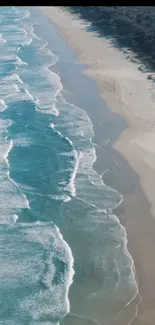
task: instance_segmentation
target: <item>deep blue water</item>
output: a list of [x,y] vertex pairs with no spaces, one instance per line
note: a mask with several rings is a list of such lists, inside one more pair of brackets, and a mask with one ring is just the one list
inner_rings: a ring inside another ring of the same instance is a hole
[[[124,305],[136,295],[137,291],[132,266],[132,259],[126,248],[126,232],[112,211],[123,200],[120,193],[104,184],[102,179],[93,168],[96,157],[95,145],[93,141],[94,134],[93,125],[87,113],[79,107],[68,102],[63,96],[63,85],[61,81],[61,76],[54,72],[54,66],[59,59],[59,52],[55,53],[48,41],[40,36],[39,29],[38,9],[19,7],[0,7],[0,46],[1,50],[0,61],[0,154],[0,181],[0,258],[1,262],[0,279],[0,324],[13,325],[57,324],[70,310],[75,314],[93,320],[98,311],[93,311],[91,316],[91,305],[94,305],[94,299],[102,299],[102,306],[104,317],[103,324],[109,325],[120,310],[120,306]],[[118,302],[118,308],[112,312],[107,311],[106,299],[109,305]],[[73,280],[73,293],[69,302],[68,291]]]

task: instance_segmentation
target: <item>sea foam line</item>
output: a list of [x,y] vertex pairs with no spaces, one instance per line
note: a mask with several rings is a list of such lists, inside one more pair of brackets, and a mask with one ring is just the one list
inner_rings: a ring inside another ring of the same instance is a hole
[[[19,231],[21,231],[21,235],[32,245],[32,243],[36,243],[40,245],[44,252],[44,261],[43,259],[44,269],[41,278],[39,276],[39,290],[35,292],[30,296],[24,298],[20,305],[21,310],[28,313],[32,318],[36,322],[40,322],[44,316],[50,317],[51,321],[56,319],[58,325],[58,320],[66,315],[70,310],[70,305],[68,297],[69,289],[73,282],[74,272],[74,260],[71,249],[67,242],[64,239],[61,233],[59,228],[51,222],[44,222],[38,221],[34,223],[21,223],[17,225]],[[65,265],[64,271],[61,273],[60,278],[58,283],[53,283],[54,278],[57,270],[54,261],[54,257]],[[44,289],[40,288],[40,280],[44,286]],[[53,307],[51,310],[51,300],[52,299]]]
[[29,201],[28,200],[26,196],[22,191],[20,187],[10,176],[10,171],[8,170],[7,172],[8,178],[16,187],[16,189],[17,187],[22,197],[24,198],[25,202],[25,207],[23,208],[30,209]]
[[[75,181],[75,179],[78,168],[79,163],[80,162],[76,163],[76,165],[73,175],[72,173],[71,182],[74,183]],[[92,160],[91,168],[93,168],[93,165],[96,159],[96,153],[95,153],[93,161]],[[56,92],[55,97],[59,94],[62,89],[62,83],[60,89]],[[48,69],[49,67],[49,66],[45,68],[48,73],[51,71]],[[75,190],[73,194],[74,196],[75,194]],[[102,183],[104,185],[105,185],[103,181]],[[76,155],[76,159],[77,161],[77,157]],[[46,45],[43,46],[46,47]],[[52,124],[51,127],[53,127]],[[60,136],[60,131],[59,134]],[[77,156],[77,151],[76,154]],[[60,82],[60,79],[59,80]]]
[[75,184],[76,176],[78,172],[79,163],[81,156],[82,153],[80,151],[79,155],[75,149],[72,151],[74,152],[75,164],[74,169],[71,175],[69,183],[67,187],[67,188],[70,192],[73,197],[77,196],[76,195],[76,186]]
[[[137,284],[135,276],[135,270],[134,261],[132,257],[127,248],[127,235],[125,227],[122,226],[124,225],[121,225],[119,220],[118,217],[115,216],[115,217],[119,223],[124,232],[124,255],[128,256],[129,260],[130,258],[131,266],[131,274],[135,288],[135,293],[131,299],[124,307],[125,308],[138,296],[136,295],[140,295],[139,292],[138,284]],[[97,176],[99,184],[104,187],[106,186],[102,178],[104,173],[103,174],[99,176],[95,170],[94,171],[93,166],[97,158],[95,146],[93,149],[93,155],[91,158],[91,162],[89,166],[90,169],[93,170],[93,174],[94,174]],[[138,308],[139,304],[137,304],[136,307],[136,313],[131,321],[128,325],[134,320],[138,313]],[[120,194],[120,199],[117,205],[118,206],[120,205],[123,200],[123,195]],[[87,155],[85,155],[85,152],[83,152],[82,150],[81,155],[85,156],[85,159],[87,159]],[[76,168],[76,173],[78,172],[79,162]],[[92,138],[88,139],[93,146]],[[98,185],[93,181],[94,176],[91,180],[94,184],[94,185]],[[113,208],[109,209],[108,208],[109,212],[113,212]],[[114,192],[118,193],[117,191],[113,189]],[[121,311],[119,313],[115,318],[117,318]],[[90,119],[89,119],[90,122],[92,126],[92,123]],[[64,103],[65,101],[63,97]],[[141,296],[140,299],[142,299]],[[92,128],[93,130],[93,125]],[[93,134],[94,136],[94,131]],[[73,178],[74,180],[74,175]],[[80,158],[82,158],[81,156]],[[96,180],[96,177],[95,178]],[[107,211],[106,212],[107,214]]]
[[12,123],[11,120],[9,120],[2,119],[0,120],[1,148],[1,152],[0,161],[1,169],[0,167],[1,173],[0,173],[2,196],[0,221],[1,224],[15,223],[17,221],[17,217],[15,218],[14,214],[16,214],[15,211],[19,211],[23,208],[28,208],[29,210],[29,203],[26,197],[22,192],[20,188],[16,182],[10,177],[10,166],[8,156],[9,158],[9,154],[13,147],[13,140],[8,138],[7,134],[8,130]]
[[3,44],[7,43],[7,40],[4,38],[2,33],[0,33],[0,43],[4,43]]
[[[3,157],[5,161],[8,168],[7,172],[6,173],[8,177],[8,178],[15,186],[16,187],[18,188],[26,203],[25,208],[26,208],[30,209],[29,202],[27,198],[24,193],[23,193],[18,185],[10,176],[10,166],[8,158],[9,154],[13,147],[13,141],[12,138],[9,142],[8,148],[4,154]],[[5,141],[9,141],[8,140],[6,136]],[[11,123],[10,124],[11,126]]]
[[66,293],[67,309],[67,310],[66,314],[70,312],[70,308],[69,297],[68,299],[69,295],[69,289],[73,282],[73,278],[75,273],[74,268],[74,260],[71,249],[67,242],[64,239],[61,233],[59,228],[55,225],[55,227],[59,236],[60,240],[63,242],[64,246],[66,249],[68,253],[69,257],[69,274],[68,279],[66,284],[67,288]]
[[[51,65],[51,64],[44,68],[44,70],[47,74],[47,78],[51,83],[51,80],[53,85],[53,77],[55,76],[58,81],[59,86],[57,90],[54,95],[55,101],[57,101],[56,98],[61,91],[63,87],[62,83],[61,82],[60,76],[52,72],[49,68]],[[74,182],[75,184],[75,179],[77,172],[79,164],[77,157],[77,153],[76,155],[76,166],[73,174],[70,180],[72,185],[71,188],[73,185]],[[94,159],[92,160],[91,167],[94,172],[96,175],[97,177],[97,173],[93,170],[93,165],[96,160],[96,151],[94,151]],[[76,192],[74,188],[74,192],[73,189],[73,187],[72,189],[72,193],[74,197]],[[89,121],[91,124],[92,125],[91,121],[87,114],[86,115],[86,111],[85,114],[89,120]],[[48,44],[49,43],[45,43],[43,47],[41,48],[45,48]],[[99,178],[100,180],[105,187],[104,181]],[[120,201],[118,205],[120,204],[122,200],[122,196],[120,194],[121,198]],[[38,104],[40,104],[40,99],[38,99]],[[42,109],[41,111],[45,113],[44,109],[43,111]],[[82,112],[85,112],[79,108]],[[81,157],[82,153],[82,151],[80,154]],[[114,190],[117,194],[118,192]],[[91,143],[91,139],[90,137],[90,141]],[[72,106],[74,106],[73,104]],[[65,103],[65,100],[64,101]],[[54,106],[55,108],[55,105]],[[92,128],[93,130],[93,127]],[[60,133],[59,134],[60,136]],[[82,135],[83,137],[83,134]]]
[[133,296],[125,305],[115,316],[113,319],[114,322],[128,306],[139,296],[140,300],[139,301],[136,305],[135,307],[136,311],[134,316],[132,318],[128,323],[127,325],[130,325],[135,319],[138,315],[138,308],[141,302],[143,301],[141,296],[139,290],[138,284],[136,280],[136,274],[134,261],[131,255],[128,250],[127,245],[128,245],[127,234],[125,227],[121,224],[118,218],[116,217],[118,219],[120,227],[123,229],[124,235],[124,250],[123,248],[124,253],[129,259],[131,263],[131,267],[132,277],[134,281],[135,287],[135,294]]
[[22,61],[20,57],[16,55],[16,64],[19,65],[29,65],[24,61]]
[[80,156],[81,158],[81,153],[79,153],[79,156],[73,145],[73,142],[67,137],[63,136],[61,132],[56,130],[55,127],[56,126],[52,123],[50,123],[49,127],[51,127],[54,131],[56,133],[62,138],[63,138],[68,141],[68,142],[71,146],[73,150],[72,149],[72,153],[74,157],[74,168],[71,174],[69,182],[66,188],[70,193],[72,197],[75,197],[76,195],[76,190],[75,181],[78,170],[79,162]]
[[40,49],[40,50],[44,50],[48,45],[50,43],[46,42],[45,43]]
[[[29,17],[31,13],[27,10],[26,11],[25,13],[22,17],[18,18],[17,18],[13,21],[17,22],[23,20],[27,18],[29,18]],[[15,12],[18,13],[18,11]]]
[[[132,267],[132,270],[134,266],[134,264],[133,260],[130,254],[127,249],[127,235],[125,231],[125,233],[126,239],[124,244],[125,246],[125,252],[124,250],[125,255],[129,256],[130,260],[131,258],[132,263],[133,263],[131,267]],[[93,167],[95,161],[97,157],[95,157],[94,158],[92,162],[91,167],[94,171]],[[56,92],[55,97],[59,94],[62,89],[62,87]],[[101,181],[103,186],[105,186],[104,181],[103,183],[103,179],[102,181],[100,177],[99,176],[100,181]],[[74,183],[75,179],[74,175],[73,174],[72,180]],[[78,165],[76,169],[76,173],[74,174],[76,174],[78,169],[79,163],[78,164]],[[120,201],[119,205],[122,201],[122,197],[120,197]],[[51,71],[47,68],[49,67],[44,68],[49,71]],[[96,173],[96,177],[97,175],[96,171],[95,170],[94,172]],[[96,150],[95,152],[95,156],[96,156]],[[137,284],[135,279],[136,286]],[[134,278],[134,274],[133,272],[133,276]],[[138,290],[138,286],[137,286],[137,290]],[[133,270],[131,271],[135,272]],[[132,301],[134,298],[131,300]],[[128,304],[130,303],[129,301]],[[52,128],[52,125],[51,126]]]
[[[77,166],[75,174],[75,176],[73,175],[71,176],[73,176],[71,180],[72,180],[73,184],[75,182],[76,172],[77,174],[78,167],[78,166]],[[61,89],[56,93],[55,98],[57,96]],[[91,167],[93,168],[93,166],[94,162],[93,162]],[[79,165],[79,163],[77,164]],[[39,39],[39,38],[38,37],[38,39]],[[76,153],[77,155],[77,152]],[[77,157],[76,156],[76,158],[77,158]],[[104,183],[103,182],[103,184],[104,184]],[[75,192],[74,191],[74,193],[75,193]]]
[[4,100],[2,99],[0,99],[0,112],[3,112],[6,108],[7,110],[7,106]]

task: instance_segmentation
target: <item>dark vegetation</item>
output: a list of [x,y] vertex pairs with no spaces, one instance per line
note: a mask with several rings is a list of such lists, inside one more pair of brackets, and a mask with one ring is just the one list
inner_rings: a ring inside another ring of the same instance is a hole
[[129,49],[135,52],[137,56],[144,62],[148,64],[155,70],[155,6],[114,6],[71,6],[67,8],[71,10],[71,11],[80,15],[80,17],[92,23],[92,28],[99,32],[103,36],[112,36],[118,43],[121,48],[127,47]]

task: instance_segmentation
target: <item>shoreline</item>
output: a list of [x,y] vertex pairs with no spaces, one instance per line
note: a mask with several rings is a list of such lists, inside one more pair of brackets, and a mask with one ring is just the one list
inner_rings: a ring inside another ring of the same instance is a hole
[[[155,301],[153,284],[155,279],[155,260],[150,265],[151,255],[153,256],[153,249],[155,242],[154,236],[155,230],[155,223],[149,212],[149,209],[155,216],[155,206],[153,190],[154,184],[154,169],[153,165],[154,161],[153,142],[155,135],[153,131],[155,123],[155,114],[153,111],[153,100],[155,99],[154,86],[151,81],[146,79],[146,74],[143,74],[137,69],[138,65],[127,60],[124,53],[112,47],[110,41],[96,37],[95,33],[85,31],[85,26],[80,19],[72,20],[72,28],[70,28],[72,15],[58,7],[42,7],[43,11],[52,21],[58,28],[68,42],[70,46],[76,50],[80,59],[80,63],[85,64],[90,67],[84,73],[95,80],[101,92],[101,96],[112,111],[124,117],[128,126],[121,134],[112,147],[118,152],[127,160],[129,164],[138,175],[140,183],[149,202],[147,207],[145,201],[143,205],[143,196],[136,188],[133,194],[125,195],[122,209],[124,213],[127,232],[129,241],[128,246],[130,252],[134,260],[139,284],[140,292],[144,300],[143,307],[135,321],[131,323],[137,325],[144,324],[153,325],[155,320],[155,313],[153,307]],[[134,218],[135,214],[137,221],[137,226]],[[145,281],[148,282],[146,287]]]

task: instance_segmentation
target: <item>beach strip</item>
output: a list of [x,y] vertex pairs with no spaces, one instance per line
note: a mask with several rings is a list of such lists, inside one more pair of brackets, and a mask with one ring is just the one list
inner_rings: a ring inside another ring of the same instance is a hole
[[155,85],[152,81],[147,79],[150,73],[141,71],[140,64],[132,61],[134,55],[116,48],[111,41],[97,36],[95,32],[86,30],[87,24],[75,15],[71,14],[61,7],[54,7],[41,7],[44,13],[58,28],[63,36],[68,42],[69,46],[76,50],[81,64],[87,64],[88,68],[84,73],[95,80],[100,90],[101,95],[108,106],[112,111],[121,115],[127,121],[127,127],[113,145],[114,149],[120,153],[139,177],[139,182],[142,188],[140,191],[138,184],[132,193],[125,195],[123,205],[125,220],[129,243],[128,248],[134,259],[139,287],[142,300],[139,306],[139,311],[137,316],[132,324],[137,325],[155,325],[155,259],[154,255],[155,239],[155,180]]

